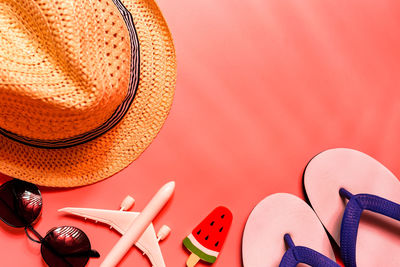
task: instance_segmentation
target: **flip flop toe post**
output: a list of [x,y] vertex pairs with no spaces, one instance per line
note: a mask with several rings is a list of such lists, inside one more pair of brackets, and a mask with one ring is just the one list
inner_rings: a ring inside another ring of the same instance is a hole
[[249,217],[244,230],[242,242],[242,255],[244,267],[274,267],[278,266],[282,267],[307,266],[300,263],[305,263],[315,267],[322,266],[337,267],[333,251],[330,242],[322,225],[313,211],[304,201],[297,197],[290,194],[282,193],[278,193],[269,196],[256,205]]
[[400,266],[400,181],[386,168],[380,163],[371,157],[361,152],[351,149],[339,148],[325,151],[319,154],[310,161],[304,172],[304,184],[307,196],[314,210],[327,230],[341,248],[341,253],[345,266],[350,267],[376,266],[395,267]]

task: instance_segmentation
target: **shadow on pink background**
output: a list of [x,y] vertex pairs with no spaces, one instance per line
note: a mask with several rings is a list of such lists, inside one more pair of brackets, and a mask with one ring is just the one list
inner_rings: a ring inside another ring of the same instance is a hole
[[[43,236],[51,227],[59,225],[74,225],[85,231],[91,240],[93,248],[100,252],[102,259],[90,259],[88,266],[97,266],[120,237],[117,233],[103,226],[59,214],[56,209],[70,206],[116,209],[128,193],[136,199],[135,210],[141,210],[159,188],[168,180],[175,180],[177,184],[175,196],[154,223],[157,231],[164,223],[172,227],[172,235],[160,244],[167,266],[184,266],[188,254],[181,246],[182,239],[217,205],[227,206],[232,211],[234,218],[231,230],[215,266],[241,266],[241,239],[243,227],[252,208],[267,195],[278,192],[288,192],[303,198],[301,176],[304,167],[313,156],[323,150],[335,147],[350,147],[371,155],[388,167],[396,176],[400,175],[399,153],[400,119],[400,34],[400,2],[396,0],[375,1],[315,0],[247,0],[194,1],[158,0],[159,5],[169,24],[175,42],[178,64],[178,78],[175,98],[170,115],[157,138],[138,160],[113,177],[94,185],[74,189],[58,190],[43,188],[43,215],[35,227]],[[23,233],[0,224],[0,255],[2,266],[43,266],[38,245],[28,240]],[[147,259],[133,248],[119,266],[150,266]]]

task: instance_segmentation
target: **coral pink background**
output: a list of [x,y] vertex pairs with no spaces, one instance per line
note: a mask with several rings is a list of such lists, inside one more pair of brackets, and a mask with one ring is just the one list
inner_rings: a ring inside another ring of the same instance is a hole
[[[230,208],[234,216],[233,224],[216,266],[241,266],[241,235],[247,217],[254,206],[267,195],[277,192],[287,192],[303,197],[301,177],[302,171],[309,159],[320,151],[334,147],[349,147],[360,150],[374,157],[399,176],[400,97],[400,2],[396,0],[303,0],[205,0],[199,1],[157,0],[168,22],[175,41],[178,64],[178,76],[175,100],[169,117],[157,138],[138,160],[117,175],[94,185],[73,189],[57,190],[42,188],[44,204],[43,216],[35,227],[42,234],[57,225],[75,225],[87,233],[93,245],[101,254],[103,258],[90,260],[89,266],[97,266],[120,237],[117,233],[102,226],[58,214],[57,209],[70,206],[117,209],[122,199],[129,193],[137,200],[135,210],[141,210],[162,184],[174,179],[178,185],[174,197],[155,222],[157,230],[164,223],[172,227],[172,234],[161,246],[167,266],[184,266],[188,253],[182,248],[181,241],[215,206],[224,205]],[[0,260],[2,266],[43,266],[38,245],[28,240],[22,231],[10,228],[0,223]],[[119,266],[150,266],[146,258],[133,248]]]

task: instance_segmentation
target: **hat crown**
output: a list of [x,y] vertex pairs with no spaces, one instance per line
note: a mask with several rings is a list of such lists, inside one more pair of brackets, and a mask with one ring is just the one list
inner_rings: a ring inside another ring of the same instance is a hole
[[54,140],[72,137],[89,131],[101,125],[110,117],[125,98],[128,90],[130,70],[130,43],[127,28],[116,6],[109,0],[90,1],[86,0],[47,1],[43,0],[7,0],[0,2],[0,127],[15,134],[30,138],[45,140]]

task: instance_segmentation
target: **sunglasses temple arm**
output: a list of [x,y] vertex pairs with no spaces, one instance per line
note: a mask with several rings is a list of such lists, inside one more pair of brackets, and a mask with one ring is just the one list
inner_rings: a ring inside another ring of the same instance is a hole
[[90,249],[89,256],[89,257],[94,258],[99,258],[100,256],[99,252],[97,252],[97,251],[92,249],[91,251]]
[[83,251],[79,252],[64,254],[63,254],[59,256],[68,257],[78,257],[87,256],[91,258],[99,258],[100,256],[100,254],[95,250],[92,249],[88,251]]

